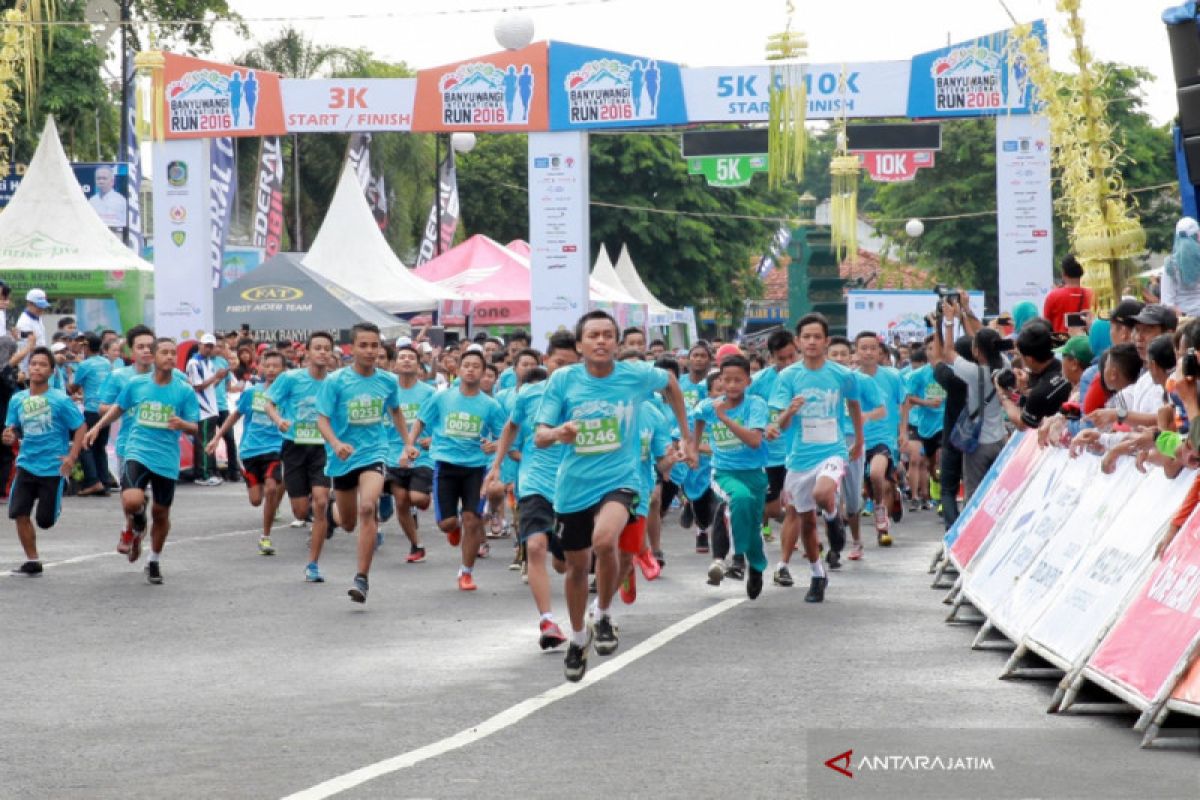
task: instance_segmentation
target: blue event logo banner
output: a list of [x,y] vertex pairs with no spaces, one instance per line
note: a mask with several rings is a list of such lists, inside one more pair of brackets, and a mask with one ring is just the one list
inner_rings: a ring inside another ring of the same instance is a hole
[[[1029,114],[1033,92],[1024,58],[1011,47],[1013,40],[1010,31],[1002,31],[915,56],[912,61],[908,102],[909,118],[972,117],[1016,113]],[[1033,23],[1033,34],[1046,46],[1046,27],[1043,19]]]
[[554,42],[550,46],[549,70],[550,76],[550,128],[557,131],[617,127],[645,127],[686,124],[687,120],[680,70],[677,64],[649,58]]

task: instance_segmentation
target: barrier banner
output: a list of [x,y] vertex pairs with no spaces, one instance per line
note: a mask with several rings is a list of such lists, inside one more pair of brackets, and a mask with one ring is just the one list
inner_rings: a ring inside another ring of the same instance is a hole
[[1151,561],[1155,544],[1191,485],[1194,472],[1186,471],[1173,480],[1158,469],[1146,477],[1110,521],[1099,539],[1086,554],[1083,563],[1066,579],[1057,598],[1030,628],[1026,643],[1036,652],[1064,669],[1072,669],[1084,661],[1110,622],[1123,606],[1129,593],[1146,571]]
[[1000,603],[988,613],[994,625],[1015,641],[1020,641],[1048,606],[1057,601],[1061,588],[1081,565],[1084,558],[1106,528],[1106,520],[1115,515],[1147,477],[1138,471],[1132,459],[1122,459],[1117,469],[1107,475],[1100,470],[1100,457],[1084,454],[1072,462],[1070,469],[1082,472],[1084,488],[1070,514]]
[[1020,447],[1025,438],[1031,435],[1021,431],[1016,431],[1009,439],[1001,453],[981,482],[972,496],[961,509],[959,516],[954,524],[944,535],[944,543],[947,548],[954,544],[964,526],[968,524],[986,497],[997,477],[1003,470],[1013,455]]
[[1039,447],[1036,435],[1026,435],[990,488],[975,511],[962,527],[950,548],[949,554],[952,561],[961,572],[970,563],[986,539],[1020,496],[1030,477],[1046,451]]
[[1067,450],[1055,447],[1042,458],[1020,499],[988,538],[968,567],[963,588],[964,594],[980,612],[990,617],[992,612],[1012,590],[1016,581],[1055,534],[1080,500],[1089,471],[1085,465],[1073,462]]
[[1178,679],[1183,659],[1200,633],[1200,516],[1193,514],[1172,543],[1119,620],[1105,637],[1089,660],[1086,674],[1093,673],[1132,693],[1147,705],[1171,687],[1169,683]]
[[[1192,666],[1172,691],[1171,700],[1200,709],[1200,657],[1193,660]],[[1191,713],[1200,713],[1196,710]]]

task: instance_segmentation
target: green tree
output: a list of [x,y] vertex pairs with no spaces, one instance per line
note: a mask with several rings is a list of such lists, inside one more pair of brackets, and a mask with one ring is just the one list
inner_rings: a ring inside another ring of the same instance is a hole
[[[132,0],[130,9],[133,21],[148,24],[152,35],[149,40],[143,41],[138,34],[145,26],[134,26],[132,47],[140,49],[151,46],[174,51],[181,48],[194,55],[209,52],[212,47],[212,21],[218,19],[238,19],[238,15],[230,11],[228,0]],[[239,26],[239,30],[244,31],[244,27]]]

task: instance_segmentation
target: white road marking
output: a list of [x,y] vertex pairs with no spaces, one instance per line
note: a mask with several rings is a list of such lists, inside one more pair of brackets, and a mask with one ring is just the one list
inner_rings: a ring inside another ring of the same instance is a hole
[[[166,546],[178,545],[193,542],[209,541],[260,532],[262,527],[247,529],[193,537],[182,538],[173,540],[168,539]],[[71,565],[86,562],[103,558],[119,556],[124,559],[128,557],[118,553],[114,550],[101,553],[94,553],[70,558],[59,561],[47,562],[43,564],[43,569]],[[15,577],[10,573],[0,573],[0,576]],[[146,533],[146,547],[148,550],[149,531]]]
[[704,609],[668,627],[621,654],[589,670],[583,680],[577,683],[565,682],[502,711],[477,725],[430,744],[349,772],[288,796],[283,800],[323,800],[378,778],[467,746],[510,727],[543,708],[571,696],[612,675],[643,657],[657,650],[695,627],[744,602],[747,598],[731,598]]

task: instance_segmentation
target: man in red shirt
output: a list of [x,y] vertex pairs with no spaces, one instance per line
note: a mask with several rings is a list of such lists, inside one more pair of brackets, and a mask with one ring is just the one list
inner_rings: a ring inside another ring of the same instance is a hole
[[1084,271],[1082,267],[1073,255],[1067,255],[1061,263],[1061,270],[1063,277],[1063,286],[1053,289],[1046,297],[1043,310],[1043,317],[1051,323],[1053,331],[1066,333],[1068,329],[1066,322],[1066,315],[1091,311],[1093,306],[1094,298],[1092,290],[1080,286]]

